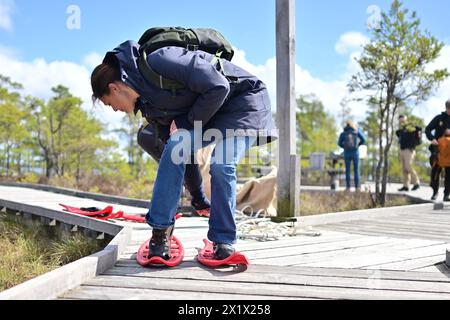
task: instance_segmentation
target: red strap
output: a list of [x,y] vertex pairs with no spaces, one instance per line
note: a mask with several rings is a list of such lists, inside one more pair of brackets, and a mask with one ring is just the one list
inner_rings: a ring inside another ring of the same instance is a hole
[[196,211],[199,216],[201,216],[209,218],[210,216],[210,208],[206,208],[208,209],[196,210]]
[[[68,206],[69,205],[60,204],[64,209],[64,211],[90,217],[99,219],[99,220],[122,219],[128,221],[132,221],[142,223],[146,223],[146,218],[142,216],[138,215],[125,215],[123,211],[119,211],[113,214],[113,206],[108,206],[102,210],[94,212],[86,211],[79,208]],[[184,215],[180,213],[176,213],[176,220],[180,219]]]
[[108,206],[102,210],[97,211],[95,212],[85,211],[80,209],[80,208],[73,207],[66,205],[62,204],[58,204],[63,207],[64,207],[64,210],[68,212],[82,215],[87,216],[96,217],[94,216],[104,215],[108,215],[112,213],[113,209],[113,207],[112,206]]

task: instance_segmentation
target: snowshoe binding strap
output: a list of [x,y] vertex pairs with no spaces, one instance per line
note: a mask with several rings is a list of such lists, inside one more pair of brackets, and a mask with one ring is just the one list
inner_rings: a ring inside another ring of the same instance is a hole
[[143,223],[146,222],[146,218],[142,216],[136,215],[127,215],[123,214],[121,217],[121,219],[128,221],[131,221]]
[[236,265],[249,265],[250,261],[240,252],[235,252],[227,258],[223,260],[217,260],[214,256],[213,243],[206,239],[203,240],[205,246],[203,249],[199,249],[199,252],[197,256],[197,260],[202,264],[209,267],[214,267]]
[[64,211],[98,219],[100,220],[121,219],[129,221],[139,222],[141,223],[146,222],[145,217],[138,215],[125,215],[123,211],[119,211],[113,214],[113,207],[108,205],[105,209],[101,209],[93,207],[85,208],[79,208],[68,206],[69,205],[60,204],[60,206],[64,207]]
[[[103,209],[93,208],[95,207],[87,208],[77,208],[62,204],[58,204],[63,207],[65,212],[66,211],[72,213],[90,217],[106,217],[112,214],[113,208],[112,206],[108,206]],[[95,212],[94,209],[98,209]]]
[[149,240],[148,240],[142,244],[137,253],[136,258],[137,262],[142,266],[159,267],[163,266],[171,267],[175,267],[181,264],[184,256],[184,248],[179,240],[174,236],[172,236],[171,241],[171,247],[170,249],[171,257],[168,261],[160,257],[154,257],[148,258],[149,254],[150,254],[149,249]]
[[[73,207],[63,204],[59,204],[64,208],[63,210],[68,212],[77,214],[89,217],[96,218],[100,220],[121,219],[127,221],[142,223],[146,222],[145,216],[137,215],[126,215],[123,211],[119,211],[113,214],[113,206],[108,206],[103,209],[95,208],[96,207],[82,208]],[[176,213],[176,220],[180,219],[184,215],[181,213]]]
[[208,209],[196,210],[197,215],[203,217],[209,218],[210,216],[210,208],[206,208]]

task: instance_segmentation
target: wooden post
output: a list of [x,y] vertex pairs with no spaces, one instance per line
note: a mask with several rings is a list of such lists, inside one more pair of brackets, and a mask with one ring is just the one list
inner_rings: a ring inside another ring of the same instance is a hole
[[278,200],[277,206],[278,216],[283,217],[295,217],[300,216],[300,158],[296,153],[296,106],[295,83],[295,0],[276,0],[276,39],[277,44],[276,48],[277,64],[277,125],[279,132],[278,167],[278,176],[277,180],[278,192],[277,196]]

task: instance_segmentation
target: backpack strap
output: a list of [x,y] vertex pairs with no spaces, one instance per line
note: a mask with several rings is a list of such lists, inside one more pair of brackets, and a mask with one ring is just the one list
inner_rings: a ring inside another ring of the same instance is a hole
[[160,75],[151,68],[147,61],[147,53],[143,50],[138,60],[138,67],[141,72],[146,79],[156,86],[164,90],[171,90],[174,96],[176,93],[176,91],[185,88],[185,86],[177,81],[165,78]]
[[230,84],[238,84],[239,82],[239,78],[234,76],[229,76],[225,74],[225,72],[223,58],[221,58],[223,51],[221,51],[216,53],[211,61],[210,60],[211,65],[216,66],[217,62],[219,63],[219,69],[218,71],[227,79]]
[[[154,85],[164,90],[171,90],[173,95],[176,96],[176,91],[186,88],[183,84],[177,81],[165,78],[152,69],[147,60],[148,54],[143,50],[137,62],[139,71],[143,74],[144,77]],[[231,83],[239,83],[239,77],[229,76],[225,75],[224,70],[223,58],[221,58],[222,52],[218,52],[213,58],[210,62],[214,67],[219,62],[219,72]]]

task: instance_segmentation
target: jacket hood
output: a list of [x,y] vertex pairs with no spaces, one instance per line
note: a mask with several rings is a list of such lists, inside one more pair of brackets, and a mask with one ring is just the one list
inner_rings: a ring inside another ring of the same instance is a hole
[[140,55],[139,52],[139,44],[134,41],[130,40],[121,44],[117,47],[111,51],[106,54],[105,59],[111,54],[115,55],[119,62],[120,66],[121,75],[122,81],[133,88],[137,92],[141,94],[140,88],[142,88],[144,81],[138,69],[137,62]]

